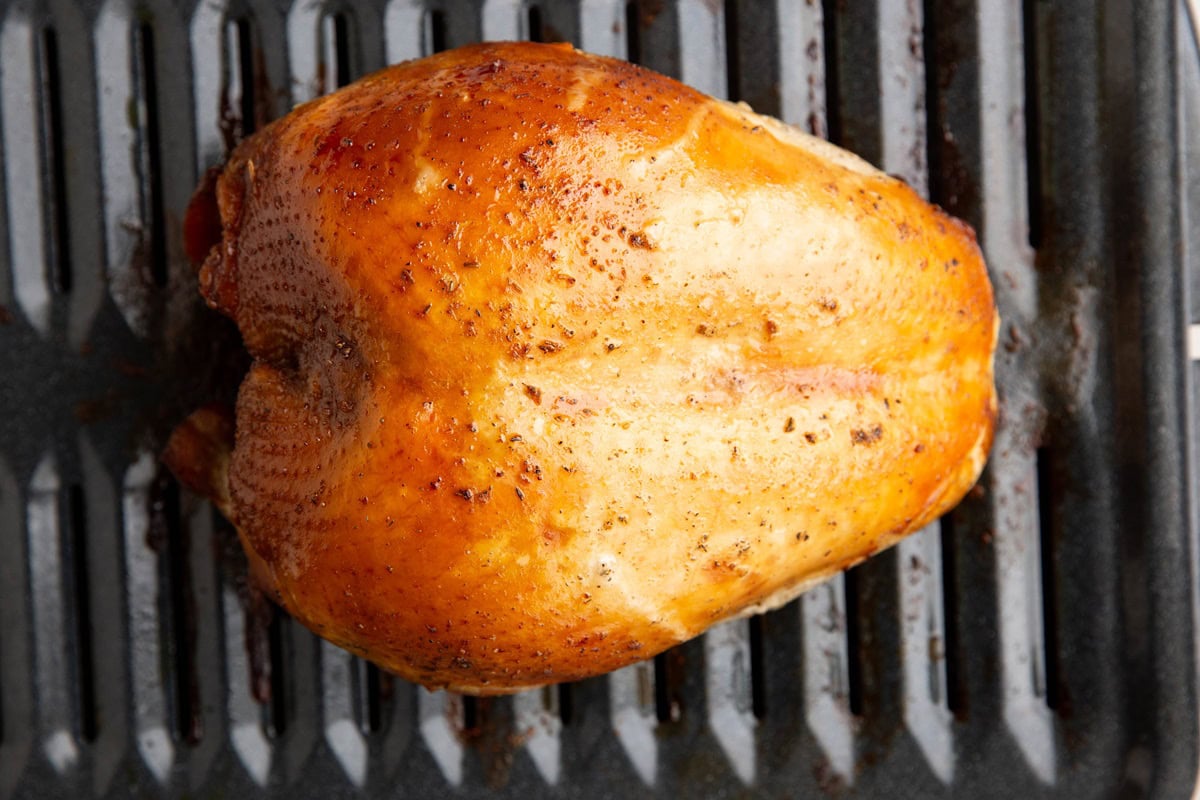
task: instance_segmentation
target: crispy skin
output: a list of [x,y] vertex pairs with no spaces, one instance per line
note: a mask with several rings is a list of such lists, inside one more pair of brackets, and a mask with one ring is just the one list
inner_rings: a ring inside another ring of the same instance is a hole
[[229,508],[254,563],[285,608],[321,635],[413,681],[485,695],[593,675],[654,655],[726,618],[772,607],[923,526],[954,505],[977,478],[990,444],[996,407],[991,365],[998,323],[986,271],[971,230],[860,160],[819,140],[631,65],[554,46],[492,43],[393,67],[298,109],[239,146],[214,191],[224,233],[200,270],[202,293],[238,323],[255,362],[241,390],[228,479]]

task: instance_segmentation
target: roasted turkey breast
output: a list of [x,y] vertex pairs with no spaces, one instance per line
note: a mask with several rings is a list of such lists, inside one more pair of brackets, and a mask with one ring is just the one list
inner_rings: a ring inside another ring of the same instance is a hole
[[992,365],[998,315],[973,231],[855,156],[790,127],[633,65],[560,46],[510,43],[467,47],[389,68],[299,108],[243,142],[189,211],[189,249],[203,259],[199,288],[209,303],[235,320],[254,361],[237,398],[235,441],[222,446],[226,426],[206,411],[179,427],[166,454],[179,473],[212,496],[236,525],[257,576],[284,608],[320,635],[414,682],[488,695],[594,675],[652,656],[725,619],[773,608],[918,529],[954,506],[978,477],[990,444],[996,410]]

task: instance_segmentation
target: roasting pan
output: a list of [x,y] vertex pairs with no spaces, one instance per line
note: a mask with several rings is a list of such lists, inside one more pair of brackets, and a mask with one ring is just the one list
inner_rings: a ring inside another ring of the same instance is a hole
[[[620,797],[1193,797],[1198,767],[1195,393],[1200,314],[1200,56],[1187,6],[1159,0],[343,0],[0,0],[0,797]],[[658,658],[594,680],[485,701],[426,691],[390,677],[320,640],[251,596],[235,535],[211,507],[178,488],[155,460],[167,431],[196,405],[230,400],[245,362],[231,326],[201,306],[181,247],[181,215],[198,176],[239,138],[292,106],[382,65],[482,39],[570,40],[583,49],[625,57],[808,128],[860,153],[975,225],[987,254],[1003,322],[997,365],[1002,404],[996,448],[982,481],[959,508],[920,534],[770,615],[726,624]]]

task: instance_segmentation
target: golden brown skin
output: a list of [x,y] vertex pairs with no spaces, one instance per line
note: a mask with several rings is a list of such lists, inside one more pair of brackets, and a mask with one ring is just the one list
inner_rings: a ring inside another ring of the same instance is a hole
[[723,619],[774,606],[918,529],[954,505],[977,478],[989,447],[995,413],[992,361],[997,321],[987,274],[971,230],[860,160],[811,137],[632,65],[555,46],[492,43],[393,67],[297,109],[239,146],[215,187],[223,235],[200,271],[204,296],[238,323],[255,362],[241,389],[228,482],[228,508],[254,563],[283,606],[317,633],[415,682],[484,694],[591,676],[652,656]]

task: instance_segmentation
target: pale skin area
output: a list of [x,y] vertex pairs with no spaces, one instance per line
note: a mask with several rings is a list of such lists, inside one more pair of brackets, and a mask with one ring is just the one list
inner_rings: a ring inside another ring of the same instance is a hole
[[226,236],[201,273],[205,296],[236,319],[256,362],[241,391],[227,505],[259,574],[286,608],[319,633],[414,681],[492,694],[595,674],[653,655],[725,618],[772,607],[927,523],[956,503],[976,479],[986,457],[996,410],[991,367],[997,323],[986,273],[971,232],[857,158],[792,129],[621,63],[538,45],[498,45],[458,51],[384,72],[345,92],[305,106],[239,148],[217,189]]

